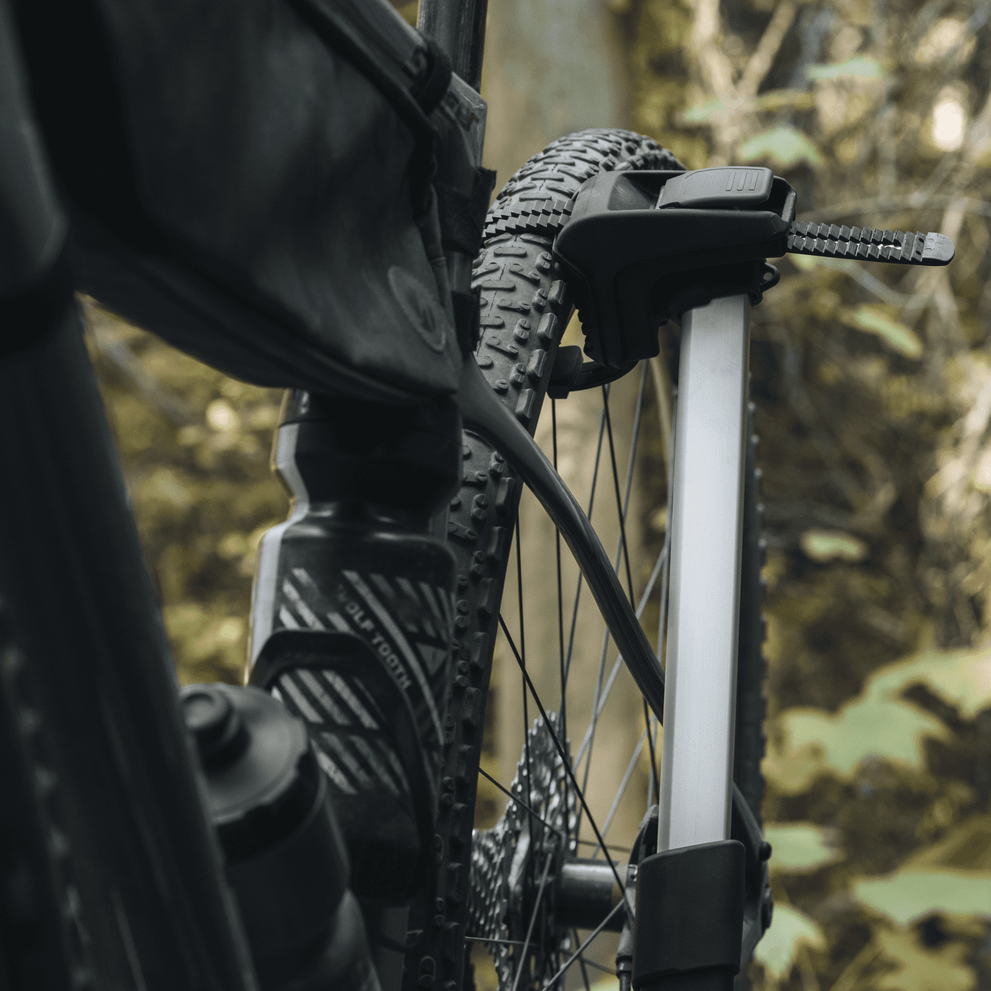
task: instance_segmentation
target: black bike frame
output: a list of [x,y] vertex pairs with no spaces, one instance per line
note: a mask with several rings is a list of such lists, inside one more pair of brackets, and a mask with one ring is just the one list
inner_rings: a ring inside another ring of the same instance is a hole
[[249,991],[257,985],[223,871],[178,707],[176,678],[94,374],[84,345],[78,305],[73,295],[65,251],[66,222],[33,129],[7,5],[0,1],[0,131],[4,136],[0,190],[3,247],[0,272],[0,443],[6,472],[0,490],[0,891],[0,984],[46,991],[92,986],[169,991],[179,988]]
[[487,7],[488,0],[420,0],[417,27],[424,34],[433,38],[450,58],[454,72],[476,90],[480,90]]
[[[63,938],[48,979],[23,985],[61,991],[89,972],[112,986],[143,991],[200,988],[249,991],[256,983],[222,872],[219,851],[206,815],[178,707],[176,678],[93,372],[84,345],[78,307],[71,297],[54,327],[27,352],[0,360],[0,444],[7,472],[0,494],[0,663],[3,669],[0,722],[18,732],[11,759],[1,765],[3,799],[20,793],[23,803],[0,818],[24,872]],[[0,919],[14,939],[1,945],[8,968],[35,967],[17,923],[52,923],[49,919]],[[31,833],[45,839],[50,854],[32,849]]]

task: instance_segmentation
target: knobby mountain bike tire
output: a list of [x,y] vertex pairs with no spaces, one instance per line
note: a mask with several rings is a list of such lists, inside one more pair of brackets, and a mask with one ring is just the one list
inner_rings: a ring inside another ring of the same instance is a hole
[[[501,602],[522,488],[510,464],[486,441],[466,430],[463,449],[463,484],[449,507],[448,542],[458,564],[454,674],[445,726],[445,758],[435,839],[437,879],[435,903],[415,911],[410,924],[423,932],[406,958],[403,991],[434,988],[453,991],[472,986],[465,970],[469,900],[490,899],[489,915],[505,911],[504,898],[494,889],[501,881],[477,863],[472,893],[472,835],[483,730]],[[474,281],[482,295],[480,340],[475,356],[483,375],[504,404],[533,435],[545,396],[557,348],[573,309],[573,296],[551,251],[554,236],[568,217],[583,182],[602,171],[683,169],[675,157],[652,140],[624,130],[588,130],[554,141],[512,177],[489,210],[483,249],[476,263]],[[748,449],[737,727],[737,781],[756,814],[762,792],[763,720],[759,517],[752,441]],[[528,969],[516,985],[521,989],[542,986],[546,977]],[[528,735],[527,750],[549,745],[535,728]],[[575,811],[564,808],[564,821],[575,818]]]

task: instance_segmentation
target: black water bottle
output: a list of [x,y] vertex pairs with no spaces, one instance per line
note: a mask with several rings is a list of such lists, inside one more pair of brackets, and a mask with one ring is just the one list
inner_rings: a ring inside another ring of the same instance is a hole
[[206,781],[209,811],[227,861],[227,875],[236,897],[262,991],[342,991],[379,991],[379,983],[369,955],[361,913],[354,895],[349,891],[347,855],[305,727],[268,694],[258,689],[215,684],[186,686],[181,693],[181,707],[187,727],[193,738]]
[[393,904],[402,904],[423,881],[432,859],[432,816],[436,805],[454,619],[455,561],[431,525],[459,483],[461,443],[459,412],[450,399],[406,407],[319,396],[298,389],[286,395],[273,453],[274,469],[293,499],[290,518],[264,535],[259,551],[252,610],[251,681],[268,689],[309,726],[344,834],[352,864],[355,894]]

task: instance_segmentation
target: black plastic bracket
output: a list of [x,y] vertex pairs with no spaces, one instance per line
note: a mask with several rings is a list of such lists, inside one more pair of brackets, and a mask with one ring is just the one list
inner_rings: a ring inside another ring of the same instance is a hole
[[581,391],[602,386],[624,376],[635,367],[636,362],[617,368],[607,366],[595,361],[583,362],[581,347],[567,345],[559,347],[556,353],[547,391],[548,398],[557,399],[564,399],[572,392]]
[[573,287],[586,340],[584,352],[599,364],[617,369],[658,353],[657,329],[665,320],[678,320],[685,311],[725,296],[747,293],[755,305],[777,280],[773,266],[770,280],[763,275],[765,259],[789,253],[926,266],[949,264],[954,255],[954,243],[944,234],[882,230],[795,221],[796,190],[765,167],[728,166],[691,171],[617,172],[598,174],[583,185],[568,218],[555,239],[554,250]]
[[688,173],[669,171],[604,173],[587,181],[580,190],[570,219],[557,236],[553,247],[573,286],[586,339],[585,354],[604,365],[617,368],[658,353],[657,329],[664,320],[677,318],[686,309],[722,296],[747,292],[755,302],[770,283],[764,277],[764,259],[786,254],[788,236],[795,213],[796,195],[790,184],[762,168],[717,168]]
[[746,851],[743,844],[733,839],[661,852],[645,859],[640,867],[637,894],[634,959],[632,985],[638,991],[689,989],[701,991],[729,991],[740,968],[743,938],[745,870]]
[[660,278],[656,284],[653,292],[657,314],[661,322],[668,320],[678,321],[686,311],[706,305],[715,299],[736,295],[747,295],[754,307],[762,301],[764,291],[776,285],[780,278],[779,270],[762,259],[758,259],[711,267],[700,271],[670,273]]

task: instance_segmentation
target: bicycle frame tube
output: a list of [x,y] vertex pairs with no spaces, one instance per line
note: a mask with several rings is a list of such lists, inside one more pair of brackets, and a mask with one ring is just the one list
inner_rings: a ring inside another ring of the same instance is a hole
[[454,72],[476,90],[480,89],[487,6],[487,0],[420,0],[417,26],[421,32],[434,38],[451,59]]
[[[1,986],[51,991],[80,986],[158,991],[194,987],[209,991],[255,991],[257,983],[206,808],[179,706],[175,674],[92,366],[88,358],[67,264],[60,260],[68,222],[44,158],[44,139],[34,126],[10,5],[0,0],[0,255],[0,444],[4,473],[0,494],[0,834],[4,896],[0,901],[0,976]],[[6,896],[10,878],[25,896]]]
[[729,835],[732,782],[742,510],[748,392],[749,298],[741,295],[719,299],[685,314],[681,347],[678,407],[673,474],[672,546],[658,846],[660,851],[727,839]]
[[52,807],[50,870],[57,875],[65,928],[77,921],[88,938],[66,941],[68,962],[89,972],[96,986],[160,990],[197,987],[214,991],[253,991],[257,985],[201,792],[178,704],[175,675],[92,368],[86,352],[77,305],[69,298],[56,326],[30,349],[0,359],[0,441],[6,476],[0,500],[0,704],[37,728],[21,738],[22,766],[51,780],[43,793]]

